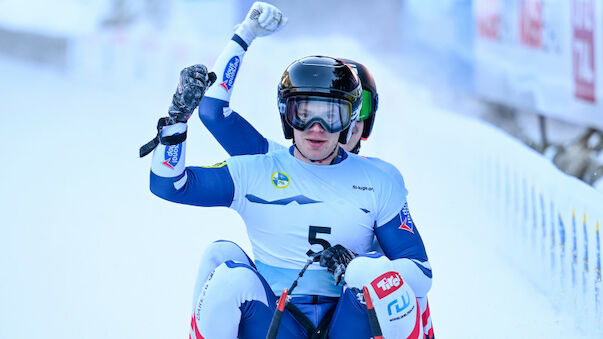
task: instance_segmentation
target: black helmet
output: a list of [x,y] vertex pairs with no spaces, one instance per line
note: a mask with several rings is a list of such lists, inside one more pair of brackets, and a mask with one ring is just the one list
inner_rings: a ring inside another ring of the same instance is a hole
[[342,60],[356,70],[362,85],[363,91],[363,105],[358,120],[359,121],[365,120],[361,137],[364,139],[368,138],[371,134],[377,109],[378,109],[378,95],[375,82],[373,77],[369,70],[364,65],[353,60],[341,58]]
[[[348,65],[339,59],[323,56],[310,56],[295,61],[285,70],[278,87],[278,105],[285,137],[290,140],[293,136],[293,128],[303,130],[316,122],[320,123],[329,133],[341,132],[339,136],[339,143],[346,143],[360,112],[362,104],[362,89],[359,77]],[[339,108],[331,111],[339,113],[337,124],[325,121],[322,117],[301,117],[297,114],[298,104],[306,101],[313,101]]]

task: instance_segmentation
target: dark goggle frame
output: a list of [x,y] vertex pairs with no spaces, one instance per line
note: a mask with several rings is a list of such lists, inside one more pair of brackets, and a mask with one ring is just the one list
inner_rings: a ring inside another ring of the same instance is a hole
[[[317,96],[292,96],[286,99],[284,116],[286,121],[292,128],[303,131],[310,127],[315,123],[319,123],[328,133],[336,133],[345,130],[351,124],[352,110],[352,104],[347,100],[336,98]],[[312,108],[321,112],[313,112],[309,110],[305,110],[301,105],[312,103],[316,106]]]

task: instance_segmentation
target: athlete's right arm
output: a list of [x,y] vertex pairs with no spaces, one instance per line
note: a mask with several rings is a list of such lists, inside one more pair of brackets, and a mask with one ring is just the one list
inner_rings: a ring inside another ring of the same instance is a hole
[[201,121],[223,147],[230,155],[261,154],[267,153],[270,149],[270,143],[247,121],[240,115],[229,107],[229,101],[235,80],[244,55],[248,47],[256,37],[271,34],[284,26],[287,20],[277,8],[267,3],[255,2],[243,22],[238,25],[232,38],[218,58],[213,68],[218,80],[207,91],[199,106],[199,114]]
[[[161,198],[173,202],[191,205],[211,207],[216,206],[231,206],[234,195],[234,181],[225,162],[208,167],[185,167],[185,158],[186,140],[181,143],[173,145],[159,144],[154,151],[150,176],[150,188],[152,193]],[[162,137],[175,136],[186,132],[187,127],[185,123],[178,123],[161,129]]]

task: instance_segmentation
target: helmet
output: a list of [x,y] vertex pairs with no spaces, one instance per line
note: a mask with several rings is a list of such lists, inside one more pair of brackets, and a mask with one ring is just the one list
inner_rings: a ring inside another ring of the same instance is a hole
[[[330,133],[340,132],[339,143],[346,143],[350,136],[361,109],[362,103],[362,89],[360,80],[354,71],[343,61],[331,57],[321,56],[310,56],[295,61],[285,70],[278,87],[278,105],[285,138],[289,139],[293,138],[293,129],[304,130],[317,122]],[[303,109],[309,104],[320,109]]]
[[364,65],[353,60],[341,58],[342,60],[356,70],[362,85],[363,93],[363,102],[361,112],[357,121],[365,121],[361,137],[366,140],[370,135],[372,130],[377,109],[378,109],[378,95],[375,82],[371,73]]

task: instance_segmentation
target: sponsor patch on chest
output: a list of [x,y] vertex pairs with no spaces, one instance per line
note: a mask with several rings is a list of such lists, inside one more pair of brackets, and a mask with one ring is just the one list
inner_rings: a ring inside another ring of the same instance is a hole
[[358,185],[354,185],[351,187],[355,190],[366,191],[374,191],[374,188],[369,186]]
[[272,174],[271,179],[272,182],[275,187],[280,188],[285,188],[290,185],[291,180],[287,174],[282,172],[277,171]]

